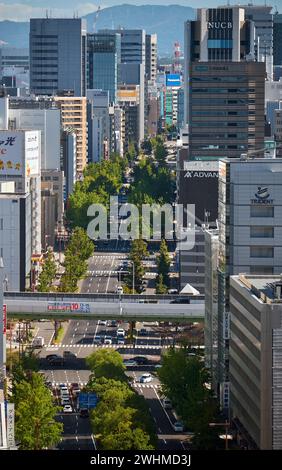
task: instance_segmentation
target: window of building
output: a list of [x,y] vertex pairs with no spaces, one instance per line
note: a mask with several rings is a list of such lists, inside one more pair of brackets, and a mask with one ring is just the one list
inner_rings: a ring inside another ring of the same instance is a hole
[[250,274],[264,274],[266,275],[273,274],[273,267],[271,266],[250,266]]
[[255,205],[250,207],[250,216],[253,217],[274,217],[274,207],[270,206],[259,205]]
[[2,232],[3,228],[3,218],[0,218],[0,229]]
[[250,257],[253,258],[273,258],[274,254],[274,248],[269,246],[251,246],[250,249]]
[[250,237],[253,238],[273,238],[274,234],[274,227],[270,226],[251,226],[250,229]]

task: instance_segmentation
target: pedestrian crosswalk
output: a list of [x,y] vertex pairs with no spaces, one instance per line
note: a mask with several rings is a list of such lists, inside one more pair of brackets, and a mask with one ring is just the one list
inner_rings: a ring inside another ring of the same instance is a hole
[[107,276],[118,275],[119,271],[117,270],[96,270],[92,271],[89,271],[87,272],[88,276]]
[[[158,384],[143,384],[134,382],[132,385],[135,388],[145,388],[156,389],[156,390],[161,388],[162,387]],[[68,381],[64,382],[52,382],[52,387],[56,388],[57,387],[64,385],[64,386],[69,387],[70,386],[72,382]],[[87,382],[78,382],[79,387],[82,388],[86,386],[87,384]]]
[[137,383],[133,383],[132,386],[136,388],[148,388],[155,389],[159,389],[162,387],[158,384],[145,384]]
[[[123,345],[111,344],[113,345],[102,344],[98,345],[94,344],[59,344],[46,346],[46,350],[56,349],[61,348],[103,348],[124,349],[132,349],[136,348],[141,349],[167,349],[171,347],[170,345],[163,345],[165,346],[157,345],[134,345],[130,344],[126,345],[127,344]],[[174,346],[177,347],[179,346]]]

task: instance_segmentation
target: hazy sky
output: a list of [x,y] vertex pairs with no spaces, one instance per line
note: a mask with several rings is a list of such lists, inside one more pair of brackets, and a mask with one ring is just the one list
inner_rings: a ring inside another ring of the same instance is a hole
[[[194,7],[206,7],[217,6],[221,4],[226,4],[228,0],[188,0],[184,1],[170,0],[134,0],[130,1],[114,0],[93,0],[64,0],[6,0],[2,1],[0,0],[0,20],[9,19],[19,21],[25,21],[31,17],[38,17],[45,16],[46,9],[52,10],[52,17],[59,16],[72,16],[75,10],[80,16],[95,11],[100,4],[101,8],[118,5],[125,3],[137,5],[151,4],[158,4],[167,5],[176,4]],[[274,6],[276,5],[281,12],[282,10],[282,0],[269,0],[267,3]],[[264,4],[266,0],[253,0],[253,4]],[[247,3],[251,0],[241,1],[241,3]]]

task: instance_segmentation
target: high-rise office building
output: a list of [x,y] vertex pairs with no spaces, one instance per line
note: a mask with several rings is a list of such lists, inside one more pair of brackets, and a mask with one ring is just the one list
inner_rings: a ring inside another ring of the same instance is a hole
[[82,175],[83,170],[87,163],[87,101],[86,97],[70,96],[67,94],[60,96],[55,96],[54,101],[61,110],[61,120],[63,129],[72,129],[76,134],[76,167],[77,179]]
[[62,90],[72,90],[75,96],[85,96],[86,90],[86,21],[78,18],[68,19],[40,18],[40,19],[30,19],[30,90],[37,95],[52,95]]
[[60,169],[60,138],[61,112],[52,98],[35,97],[27,97],[25,98],[11,98],[9,101],[9,127],[15,129],[22,129],[31,130],[36,129],[41,131],[41,169]]
[[[273,158],[248,158],[244,159],[228,159],[220,161],[219,172],[219,259],[218,266],[219,278],[218,311],[218,356],[219,376],[221,391],[229,387],[229,337],[224,326],[228,324],[230,313],[229,276],[240,273],[261,274],[278,274],[282,272],[282,225],[281,220],[282,202],[282,187],[281,183],[282,169],[282,160]],[[222,408],[228,408],[228,401],[222,404]]]
[[117,88],[119,81],[119,75],[121,56],[121,36],[117,33],[96,33],[96,34],[87,34],[87,89],[100,89],[105,91],[109,91],[109,98],[111,103],[115,103],[117,96]]
[[253,58],[254,35],[252,22],[244,19],[245,10],[238,7],[228,7],[215,9],[199,9],[197,21],[188,21],[185,25],[185,74],[184,82],[185,104],[185,121],[189,127],[189,159],[197,160],[208,159],[218,159],[224,157],[237,157],[244,152],[263,147],[264,131],[264,98],[265,64],[247,60]]
[[245,12],[245,16],[248,20],[252,21],[255,27],[255,57],[258,62],[264,62],[266,67],[266,74],[267,80],[273,80],[273,21],[272,6],[264,5],[255,5],[251,3],[239,7],[244,8]]
[[88,107],[87,111],[88,117],[88,162],[98,162],[108,157],[109,156],[108,152],[110,141],[110,129],[109,106],[109,90],[94,89],[96,90],[88,89],[87,92]]
[[121,28],[111,30],[107,29],[99,30],[99,33],[108,34],[112,34],[116,33],[120,34],[121,38],[121,63],[141,63],[145,64],[146,52],[146,34],[144,30],[140,29],[125,29]]
[[157,76],[157,35],[155,34],[146,34],[146,56],[145,60],[146,64],[146,76],[147,80],[152,82],[155,83]]
[[0,167],[0,255],[3,259],[9,290],[24,290],[32,284],[31,265],[32,256],[41,255],[41,230],[40,159],[40,131],[8,130],[0,130],[0,148],[1,152]]
[[0,47],[0,81],[5,77],[13,77],[15,80],[15,86],[21,88],[29,88],[29,50],[25,48],[7,47]]
[[282,64],[282,46],[281,48],[282,40],[282,14],[276,14],[274,15],[273,20],[273,60],[274,66],[281,66]]
[[247,437],[248,448],[258,448],[262,450],[282,450],[282,405],[281,401],[282,387],[281,365],[282,357],[281,347],[282,339],[282,314],[281,275],[260,275],[243,274],[230,277],[230,404],[232,421],[236,425],[240,439]]

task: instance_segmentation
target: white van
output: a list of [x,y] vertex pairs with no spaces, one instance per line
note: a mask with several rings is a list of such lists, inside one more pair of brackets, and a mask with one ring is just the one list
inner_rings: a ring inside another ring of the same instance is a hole
[[122,295],[123,293],[123,287],[122,286],[118,286],[116,292],[118,294]]

